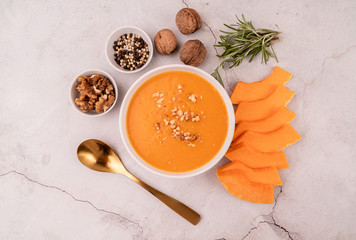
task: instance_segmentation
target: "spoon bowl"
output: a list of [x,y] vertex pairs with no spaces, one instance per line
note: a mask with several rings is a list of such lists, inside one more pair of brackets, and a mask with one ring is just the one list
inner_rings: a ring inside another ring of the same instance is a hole
[[178,214],[194,225],[196,225],[200,220],[200,215],[190,208],[177,200],[163,193],[143,182],[127,171],[117,154],[112,150],[112,148],[105,143],[99,140],[94,139],[90,139],[81,143],[78,147],[77,152],[77,156],[80,162],[87,167],[93,170],[103,172],[118,173],[124,175],[144,188]]
[[91,169],[96,171],[107,172],[118,173],[123,174],[128,172],[123,165],[121,161],[114,151],[105,143],[99,140],[89,139],[91,140],[87,140],[80,144],[77,150],[77,154],[78,158],[82,164]]

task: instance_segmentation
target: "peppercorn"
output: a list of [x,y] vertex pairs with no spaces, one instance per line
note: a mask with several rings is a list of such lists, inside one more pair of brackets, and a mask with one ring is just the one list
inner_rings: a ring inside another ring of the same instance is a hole
[[142,37],[132,33],[127,33],[129,34],[124,34],[117,39],[114,43],[113,47],[115,51],[114,58],[116,63],[121,67],[128,70],[132,71],[141,68],[147,61],[149,57],[149,52],[148,45],[142,38]]

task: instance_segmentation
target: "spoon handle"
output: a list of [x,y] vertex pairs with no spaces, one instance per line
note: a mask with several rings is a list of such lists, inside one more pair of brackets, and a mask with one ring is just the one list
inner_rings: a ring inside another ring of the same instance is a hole
[[145,183],[137,178],[131,174],[125,174],[125,176],[129,178],[144,188],[158,199],[165,204],[182,217],[191,223],[191,224],[196,225],[200,220],[200,215],[190,208],[184,204],[173,198],[161,192]]

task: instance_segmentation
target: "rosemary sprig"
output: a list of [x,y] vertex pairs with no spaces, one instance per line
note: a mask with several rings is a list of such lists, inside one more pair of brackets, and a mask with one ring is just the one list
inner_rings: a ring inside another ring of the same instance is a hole
[[236,15],[237,23],[229,25],[225,24],[223,25],[232,31],[225,31],[221,30],[220,40],[214,47],[223,47],[224,52],[217,56],[222,59],[221,63],[217,67],[211,75],[219,81],[223,85],[222,79],[219,73],[219,67],[225,68],[226,64],[230,64],[229,68],[236,67],[242,62],[245,57],[250,56],[249,63],[261,52],[262,56],[261,63],[267,63],[270,57],[275,58],[278,63],[278,59],[272,47],[272,43],[279,40],[278,36],[280,32],[268,29],[255,29],[251,21],[247,21],[242,13],[242,21]]

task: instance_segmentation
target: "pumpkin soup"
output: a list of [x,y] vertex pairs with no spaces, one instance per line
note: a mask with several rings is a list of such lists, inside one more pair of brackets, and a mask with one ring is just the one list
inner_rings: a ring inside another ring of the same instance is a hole
[[156,75],[148,80],[140,86],[133,96],[129,104],[126,120],[126,125],[128,136],[132,146],[140,157],[145,161],[154,167],[169,172],[186,172],[199,168],[207,163],[214,158],[224,144],[227,135],[228,127],[228,114],[224,101],[215,87],[206,80],[198,75],[189,72],[181,71],[170,71]]

